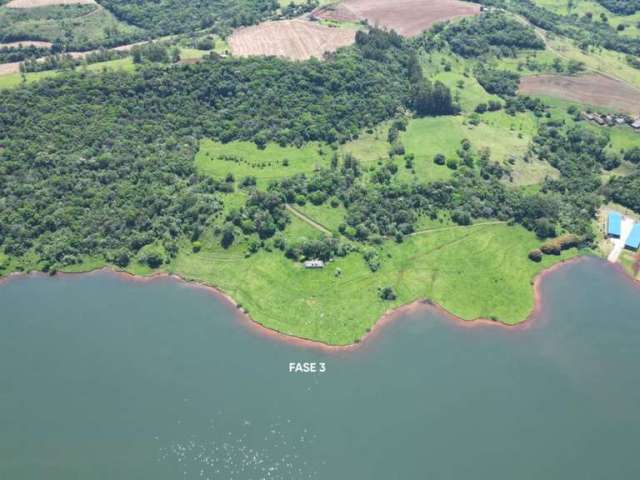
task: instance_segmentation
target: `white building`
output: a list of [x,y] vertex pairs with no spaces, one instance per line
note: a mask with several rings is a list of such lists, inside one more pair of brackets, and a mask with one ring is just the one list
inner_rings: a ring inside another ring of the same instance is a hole
[[319,260],[314,260],[304,261],[304,267],[308,269],[315,269],[324,268],[325,264],[323,261]]

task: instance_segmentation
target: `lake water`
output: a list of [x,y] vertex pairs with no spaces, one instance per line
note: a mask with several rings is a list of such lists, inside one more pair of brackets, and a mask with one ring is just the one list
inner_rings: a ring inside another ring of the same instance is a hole
[[[463,327],[432,312],[413,313],[385,327],[356,351],[330,353],[306,349],[259,335],[236,318],[233,309],[209,293],[167,279],[146,283],[127,282],[107,273],[58,278],[26,277],[13,279],[0,286],[0,479],[205,479],[236,480],[271,479],[369,480],[412,479],[640,479],[640,289],[617,272],[592,259],[561,268],[542,282],[543,311],[528,328]],[[288,373],[291,361],[326,361],[327,373],[311,375]]]

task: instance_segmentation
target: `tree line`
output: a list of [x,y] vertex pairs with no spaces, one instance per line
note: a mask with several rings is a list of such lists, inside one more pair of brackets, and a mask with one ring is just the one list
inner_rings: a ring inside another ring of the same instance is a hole
[[279,7],[278,0],[171,0],[143,1],[133,2],[129,0],[98,0],[98,3],[110,11],[120,20],[144,29],[153,36],[157,36],[188,32],[196,30],[214,27],[225,29],[254,24],[275,14]]

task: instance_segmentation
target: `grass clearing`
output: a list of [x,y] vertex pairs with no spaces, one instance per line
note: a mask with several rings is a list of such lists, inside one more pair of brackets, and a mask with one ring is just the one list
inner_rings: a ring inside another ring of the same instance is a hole
[[338,148],[341,154],[351,154],[360,161],[363,165],[368,166],[376,164],[378,161],[387,159],[388,157],[390,146],[387,140],[388,132],[390,127],[390,123],[384,123],[374,128],[367,132],[361,133],[358,139],[346,143]]
[[402,133],[400,137],[407,152],[415,155],[415,168],[418,179],[428,181],[449,179],[453,171],[445,166],[436,165],[433,161],[435,154],[442,153],[448,158],[458,158],[457,152],[463,139],[468,139],[476,149],[487,148],[491,151],[492,160],[506,162],[511,156],[522,157],[526,152],[537,125],[534,115],[528,114],[519,114],[512,117],[503,112],[490,112],[481,116],[481,123],[476,126],[466,123],[464,117],[431,117],[413,120],[409,124],[406,132]]
[[73,5],[59,5],[25,9],[8,8],[0,5],[0,36],[55,42],[64,41],[69,44],[71,51],[87,45],[92,46],[103,44],[108,41],[107,32],[117,31],[119,35],[125,35],[138,36],[142,32],[138,28],[119,21],[109,11],[94,4],[77,4]]
[[303,206],[296,205],[295,208],[335,234],[338,234],[338,228],[341,223],[343,223],[346,215],[346,209],[342,206],[332,208],[327,201],[326,205],[318,206],[308,203]]
[[574,14],[580,16],[584,16],[589,12],[593,14],[594,22],[600,21],[600,17],[602,14],[606,15],[608,22],[612,27],[616,28],[623,23],[626,27],[622,34],[629,36],[637,36],[640,32],[637,25],[640,20],[640,12],[630,15],[618,15],[608,10],[597,2],[590,0],[581,0],[576,2],[575,0],[533,0],[537,5],[560,15],[565,15]]
[[[308,270],[278,254],[262,252],[243,260],[236,260],[244,253],[239,245],[227,251],[219,247],[209,248],[198,254],[180,253],[171,270],[187,278],[217,286],[243,305],[254,319],[265,326],[287,334],[310,338],[332,344],[349,344],[365,335],[386,310],[420,299],[430,299],[456,315],[468,319],[495,317],[511,325],[526,319],[534,306],[532,280],[538,273],[561,259],[557,257],[546,257],[540,265],[527,259],[527,252],[540,244],[534,235],[520,227],[490,225],[442,231],[408,238],[403,244],[387,243],[382,249],[383,263],[379,272],[371,273],[360,256],[356,254],[333,261],[323,270]],[[391,285],[399,295],[395,302],[384,302],[378,298],[377,288]],[[566,252],[562,258],[569,258],[577,252]],[[338,267],[343,274],[336,277]]]
[[434,81],[439,81],[449,87],[457,103],[459,103],[463,112],[468,113],[473,112],[479,103],[486,103],[492,100],[500,101],[500,97],[487,93],[472,74],[469,66],[469,62],[465,62],[462,58],[452,54],[443,54],[439,52],[433,52],[426,55],[422,58],[422,66],[426,76]]
[[[265,149],[259,149],[254,143],[237,141],[225,144],[209,140],[201,140],[200,148],[195,158],[196,168],[201,172],[219,178],[223,178],[230,173],[238,180],[248,176],[256,176],[258,188],[266,188],[271,181],[301,173],[311,173],[322,166],[328,166],[330,159],[331,149],[318,143],[310,143],[301,148],[289,146],[283,147],[273,143],[268,144]],[[284,165],[284,159],[288,160],[288,166]]]

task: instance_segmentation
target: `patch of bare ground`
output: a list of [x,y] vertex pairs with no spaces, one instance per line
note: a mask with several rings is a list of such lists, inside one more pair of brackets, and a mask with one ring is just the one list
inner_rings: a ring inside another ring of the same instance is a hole
[[460,17],[480,14],[480,5],[457,0],[345,0],[339,4],[322,7],[313,12],[313,18],[340,21],[357,21],[365,19],[372,25],[376,25],[394,30],[404,36],[414,36],[428,29],[435,23]]
[[0,64],[0,76],[5,75],[17,73],[19,73],[20,69],[20,63],[18,62],[13,62],[15,63],[10,63]]
[[520,84],[520,93],[532,95],[544,95],[610,109],[635,115],[640,113],[640,90],[621,81],[599,74],[590,74],[578,76],[546,75],[539,75],[523,77]]
[[8,3],[5,6],[9,8],[25,9],[48,6],[64,5],[81,4],[96,4],[95,0],[13,0]]
[[52,43],[44,41],[17,41],[19,42],[0,43],[0,49],[11,48],[31,47],[44,48],[51,48]]
[[332,52],[338,48],[352,44],[355,40],[355,29],[329,27],[302,20],[286,20],[288,21],[265,22],[258,25],[242,28],[235,31],[228,41],[233,54],[240,56],[254,56],[259,55],[283,57],[296,60],[305,60],[312,57],[321,58],[325,52]]

